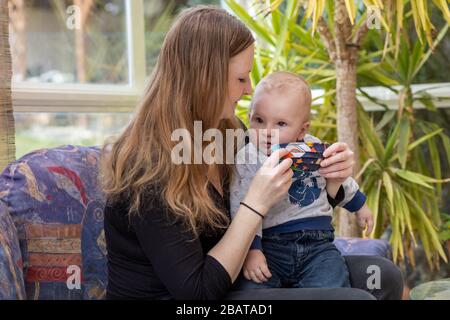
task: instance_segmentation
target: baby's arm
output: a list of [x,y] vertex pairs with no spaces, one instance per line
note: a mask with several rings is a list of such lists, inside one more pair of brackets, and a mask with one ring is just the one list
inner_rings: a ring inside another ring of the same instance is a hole
[[[366,196],[359,190],[359,186],[355,180],[351,178],[346,179],[342,185],[345,193],[344,200],[337,205],[342,207],[351,212],[356,212],[357,222],[358,226],[363,229],[368,228],[364,231],[367,233],[371,233],[373,229],[373,215],[371,209],[367,206],[366,201]],[[328,190],[328,180],[327,182],[327,192]],[[332,194],[328,193],[332,196]]]
[[358,226],[362,229],[364,230],[364,235],[370,234],[371,233],[373,229],[374,223],[373,215],[371,209],[367,206],[366,202],[362,208],[361,208],[356,212],[357,222]]
[[344,192],[344,199],[337,205],[344,208],[350,212],[356,212],[361,209],[364,205],[366,201],[366,196],[361,192],[358,184],[353,178],[349,177],[342,184]]
[[337,197],[336,196],[342,184],[342,183],[335,181],[337,180],[332,180],[326,179],[326,188],[328,195],[332,197],[333,199]]

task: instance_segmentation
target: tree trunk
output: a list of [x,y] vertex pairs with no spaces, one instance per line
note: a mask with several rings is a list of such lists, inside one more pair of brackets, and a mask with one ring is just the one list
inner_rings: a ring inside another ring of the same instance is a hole
[[10,0],[9,15],[10,13],[10,20],[13,32],[12,54],[12,58],[14,74],[18,81],[21,81],[27,78],[27,42],[26,27],[27,23],[25,9],[25,0]]
[[81,83],[85,83],[88,81],[87,70],[87,56],[86,41],[85,37],[88,17],[94,4],[94,0],[74,0],[74,5],[80,8],[81,13],[80,22],[80,28],[75,28],[75,50],[77,69],[77,80]]
[[[360,166],[358,134],[358,128],[356,96],[356,67],[357,69],[356,59],[350,58],[342,61],[338,60],[336,63],[336,72],[337,76],[336,85],[337,110],[337,122],[338,140],[346,142],[354,153],[355,159],[354,174],[358,173]],[[337,215],[337,231],[340,236],[359,236],[360,232],[355,222],[355,216],[343,210],[338,210]]]
[[8,0],[0,0],[0,172],[11,162],[15,160],[15,131],[11,91],[11,87],[12,65],[10,48],[9,43],[9,25]]
[[[344,0],[336,0],[334,10],[334,36],[333,38],[322,19],[319,26],[319,31],[327,44],[327,49],[335,65],[336,73],[337,124],[338,141],[347,143],[350,149],[354,152],[355,160],[355,164],[353,170],[353,174],[357,174],[360,166],[357,111],[356,90],[358,49],[368,29],[364,20],[360,27],[353,33],[353,27],[349,18]],[[360,232],[356,223],[354,215],[349,213],[342,209],[337,211],[337,233],[341,236],[359,236]]]

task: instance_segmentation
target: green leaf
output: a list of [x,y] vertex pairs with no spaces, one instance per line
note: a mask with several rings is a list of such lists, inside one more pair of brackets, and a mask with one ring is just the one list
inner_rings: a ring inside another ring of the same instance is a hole
[[434,48],[439,44],[446,34],[449,28],[449,24],[446,24],[441,30],[438,35],[434,41],[432,48],[429,49],[422,59],[419,65],[415,68],[414,72],[411,77],[414,79],[425,63],[426,63],[433,52]]
[[392,168],[393,172],[401,178],[407,181],[423,186],[430,189],[433,189],[433,187],[427,183],[423,176],[414,172],[398,169]]
[[432,111],[437,111],[436,105],[433,103],[434,98],[432,95],[426,92],[422,92],[419,97],[415,98],[415,100],[417,100],[421,102],[425,107],[427,110]]
[[396,113],[396,111],[385,111],[382,118],[375,128],[376,131],[379,131],[384,128],[387,124],[391,122],[391,120],[395,117]]
[[391,179],[388,173],[387,172],[383,172],[383,184],[386,191],[387,197],[388,195],[388,200],[393,204],[394,192]]
[[408,151],[411,151],[422,143],[441,133],[444,130],[441,128],[426,135],[420,138],[412,143],[408,146]]
[[414,243],[415,245],[416,243],[416,239],[414,234],[414,230],[412,224],[411,216],[411,212],[405,196],[403,194],[408,192],[405,190],[396,190],[397,197],[398,201],[402,204],[403,209],[402,211],[404,219],[406,223],[406,226],[409,232],[410,236]]
[[384,159],[385,151],[382,143],[379,137],[375,131],[372,124],[369,120],[368,116],[362,108],[359,103],[358,112],[358,117],[360,122],[360,126],[361,134],[370,145],[369,148],[372,147],[375,153],[370,156],[375,158]]
[[399,143],[398,149],[399,155],[399,160],[402,168],[403,170],[406,166],[408,151],[407,153],[408,149],[410,134],[410,125],[409,120],[406,115],[403,115],[401,120],[400,121]]
[[440,136],[445,150],[448,162],[449,167],[450,165],[450,137],[443,133],[441,133]]
[[397,141],[401,125],[401,122],[398,122],[394,129],[389,136],[385,151],[384,165],[388,164],[388,162],[392,161],[392,155],[394,148],[395,145]]
[[423,56],[423,49],[424,49],[422,45],[419,41],[416,41],[414,46],[413,51],[409,56],[409,63],[408,67],[407,84],[412,83],[414,74],[414,69],[415,71],[419,64],[420,66],[420,62]]
[[[434,176],[437,180],[441,180],[442,178],[441,164],[440,155],[437,148],[436,143],[434,139],[429,139],[428,143],[430,154],[431,163],[433,168]],[[437,196],[440,198],[442,195],[442,188],[440,184],[436,185],[437,191]]]
[[262,39],[272,46],[275,46],[275,41],[272,33],[270,29],[266,28],[249,15],[241,5],[234,0],[225,0],[226,5],[241,19],[244,23]]
[[368,206],[372,211],[374,218],[375,225],[373,229],[373,233],[375,237],[379,237],[379,235],[375,233],[377,229],[380,230],[380,226],[382,226],[382,224],[383,216],[381,211],[379,211],[379,204],[381,185],[381,181],[378,181],[377,187],[372,189],[370,195],[367,200],[367,204]]

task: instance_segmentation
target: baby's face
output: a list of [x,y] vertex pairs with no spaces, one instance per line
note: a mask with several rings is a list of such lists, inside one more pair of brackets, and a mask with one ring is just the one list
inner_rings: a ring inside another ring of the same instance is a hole
[[[303,139],[309,127],[309,108],[305,104],[305,97],[299,92],[279,92],[260,92],[255,95],[252,109],[250,113],[250,128],[257,132],[256,136],[251,137],[252,143],[258,146],[259,150],[267,155],[271,155],[271,145],[294,142]],[[272,134],[271,130],[276,130],[277,135]]]

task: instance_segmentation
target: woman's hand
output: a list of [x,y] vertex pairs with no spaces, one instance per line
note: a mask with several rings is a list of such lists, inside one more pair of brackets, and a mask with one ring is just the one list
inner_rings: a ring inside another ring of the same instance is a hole
[[292,160],[290,159],[284,159],[280,164],[278,160],[289,152],[285,149],[279,149],[272,153],[271,155],[264,163],[258,171],[252,181],[246,196],[243,202],[250,206],[264,215],[267,214],[268,210],[276,203],[280,201],[287,193],[292,183],[293,171],[291,170]]
[[354,159],[354,154],[349,148],[347,144],[342,142],[339,142],[332,145],[324,151],[323,155],[325,159],[321,163],[321,167],[322,167],[319,171],[320,174],[329,181],[334,183],[341,184],[349,177],[351,177],[353,173]]

